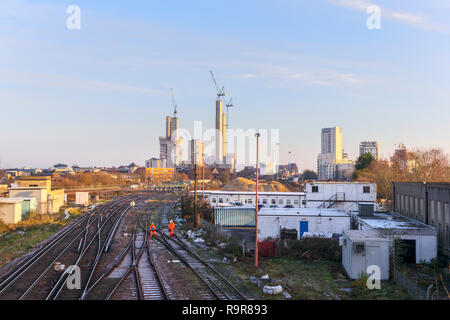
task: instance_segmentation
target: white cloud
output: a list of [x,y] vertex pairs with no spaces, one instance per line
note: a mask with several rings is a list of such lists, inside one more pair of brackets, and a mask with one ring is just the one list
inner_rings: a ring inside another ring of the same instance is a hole
[[9,74],[2,74],[2,77],[6,77],[10,83],[51,87],[78,89],[90,90],[94,89],[112,91],[117,91],[127,93],[135,93],[158,96],[161,95],[167,95],[167,92],[162,90],[142,87],[135,86],[127,84],[108,82],[96,80],[90,80],[69,78],[65,76],[49,75],[25,73],[13,72]]
[[276,80],[290,81],[294,83],[300,81],[310,85],[319,86],[333,86],[352,85],[361,83],[363,81],[352,73],[343,73],[330,69],[324,69],[315,68],[301,71],[293,67],[268,64],[243,66],[243,68],[249,68],[253,69],[253,72],[246,73],[235,76],[239,78],[249,79]]

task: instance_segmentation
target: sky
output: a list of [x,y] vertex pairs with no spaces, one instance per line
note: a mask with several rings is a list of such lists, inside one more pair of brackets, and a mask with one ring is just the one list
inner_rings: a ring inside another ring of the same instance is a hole
[[[216,90],[208,70],[213,70],[216,80],[233,99],[235,107],[230,110],[230,128],[279,129],[280,163],[296,162],[300,169],[315,169],[322,127],[342,127],[344,149],[351,159],[357,159],[360,141],[379,140],[382,157],[388,157],[400,141],[410,148],[440,148],[450,153],[450,2],[445,0],[317,0],[179,1],[33,0],[1,0],[0,7],[0,169],[28,166],[46,168],[56,163],[77,164],[81,166],[116,166],[133,162],[143,166],[145,159],[159,156],[158,137],[164,134],[166,116],[172,113],[171,88],[173,88],[181,127],[193,131],[194,121],[203,121],[203,128],[214,127]],[[81,11],[80,29],[71,30],[66,27],[68,5],[77,5]],[[365,11],[371,4],[381,7],[380,29],[369,29],[365,23],[371,15]]]

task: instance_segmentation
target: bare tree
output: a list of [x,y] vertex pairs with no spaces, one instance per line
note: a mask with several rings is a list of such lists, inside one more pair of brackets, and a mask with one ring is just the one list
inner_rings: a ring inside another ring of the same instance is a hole
[[410,158],[414,161],[413,168],[414,168],[411,173],[411,181],[430,182],[450,182],[450,163],[448,155],[444,153],[442,149],[429,149],[425,150],[417,149],[410,153]]

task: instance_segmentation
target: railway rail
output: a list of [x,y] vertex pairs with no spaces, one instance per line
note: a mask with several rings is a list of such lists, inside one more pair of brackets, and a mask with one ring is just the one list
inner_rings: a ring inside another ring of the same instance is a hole
[[[61,231],[51,240],[41,248],[13,268],[0,278],[0,299],[71,299],[78,295],[80,290],[68,290],[65,286],[66,280],[70,273],[65,271],[55,271],[54,266],[57,261],[66,266],[77,265],[87,274],[95,269],[102,251],[113,236],[117,227],[117,223],[129,208],[130,199],[137,202],[149,197],[145,195],[134,195],[118,198],[106,204],[97,206],[88,213]],[[89,284],[90,278],[85,282],[83,288]],[[88,261],[95,261],[93,265]]]
[[[127,299],[131,298],[141,300],[161,300],[170,299],[170,295],[155,265],[148,241],[148,234],[146,231],[148,227],[148,217],[141,215],[137,219],[130,237],[128,243],[116,259],[115,263],[94,282],[91,287],[87,289],[86,294],[83,298],[87,298],[94,297],[98,299]],[[154,209],[154,205],[149,209]]]
[[158,213],[160,213],[158,221],[160,237],[155,237],[159,242],[173,254],[179,258],[183,263],[187,267],[197,276],[203,286],[204,290],[201,291],[201,298],[205,299],[234,300],[245,300],[248,298],[228,280],[212,266],[206,261],[198,255],[179,238],[175,235],[171,237],[167,234],[163,225],[167,225],[167,211],[170,207],[166,206]]
[[[78,300],[103,299],[167,300],[177,298],[159,269],[163,267],[154,261],[160,248],[178,258],[194,275],[192,286],[194,291],[199,299],[220,300],[245,300],[249,298],[208,262],[197,254],[186,240],[176,235],[168,236],[166,228],[169,210],[173,207],[173,201],[164,196],[153,200],[155,193],[140,193],[114,199],[106,204],[99,205],[58,232],[39,249],[17,263],[7,272],[0,277],[0,299]],[[73,271],[54,269],[58,261],[61,265],[78,267],[81,272],[81,288],[68,289],[66,284]],[[156,242],[150,242],[148,229],[151,222],[159,227]],[[119,228],[130,238],[115,237]],[[131,210],[130,201],[136,202],[135,210]]]

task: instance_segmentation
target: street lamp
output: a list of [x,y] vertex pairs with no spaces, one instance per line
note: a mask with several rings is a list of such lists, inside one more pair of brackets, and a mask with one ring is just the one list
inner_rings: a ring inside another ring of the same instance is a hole
[[255,133],[256,139],[256,201],[255,205],[256,209],[255,216],[255,266],[257,269],[258,265],[258,213],[259,209],[258,196],[258,172],[259,152],[259,141],[260,133]]

